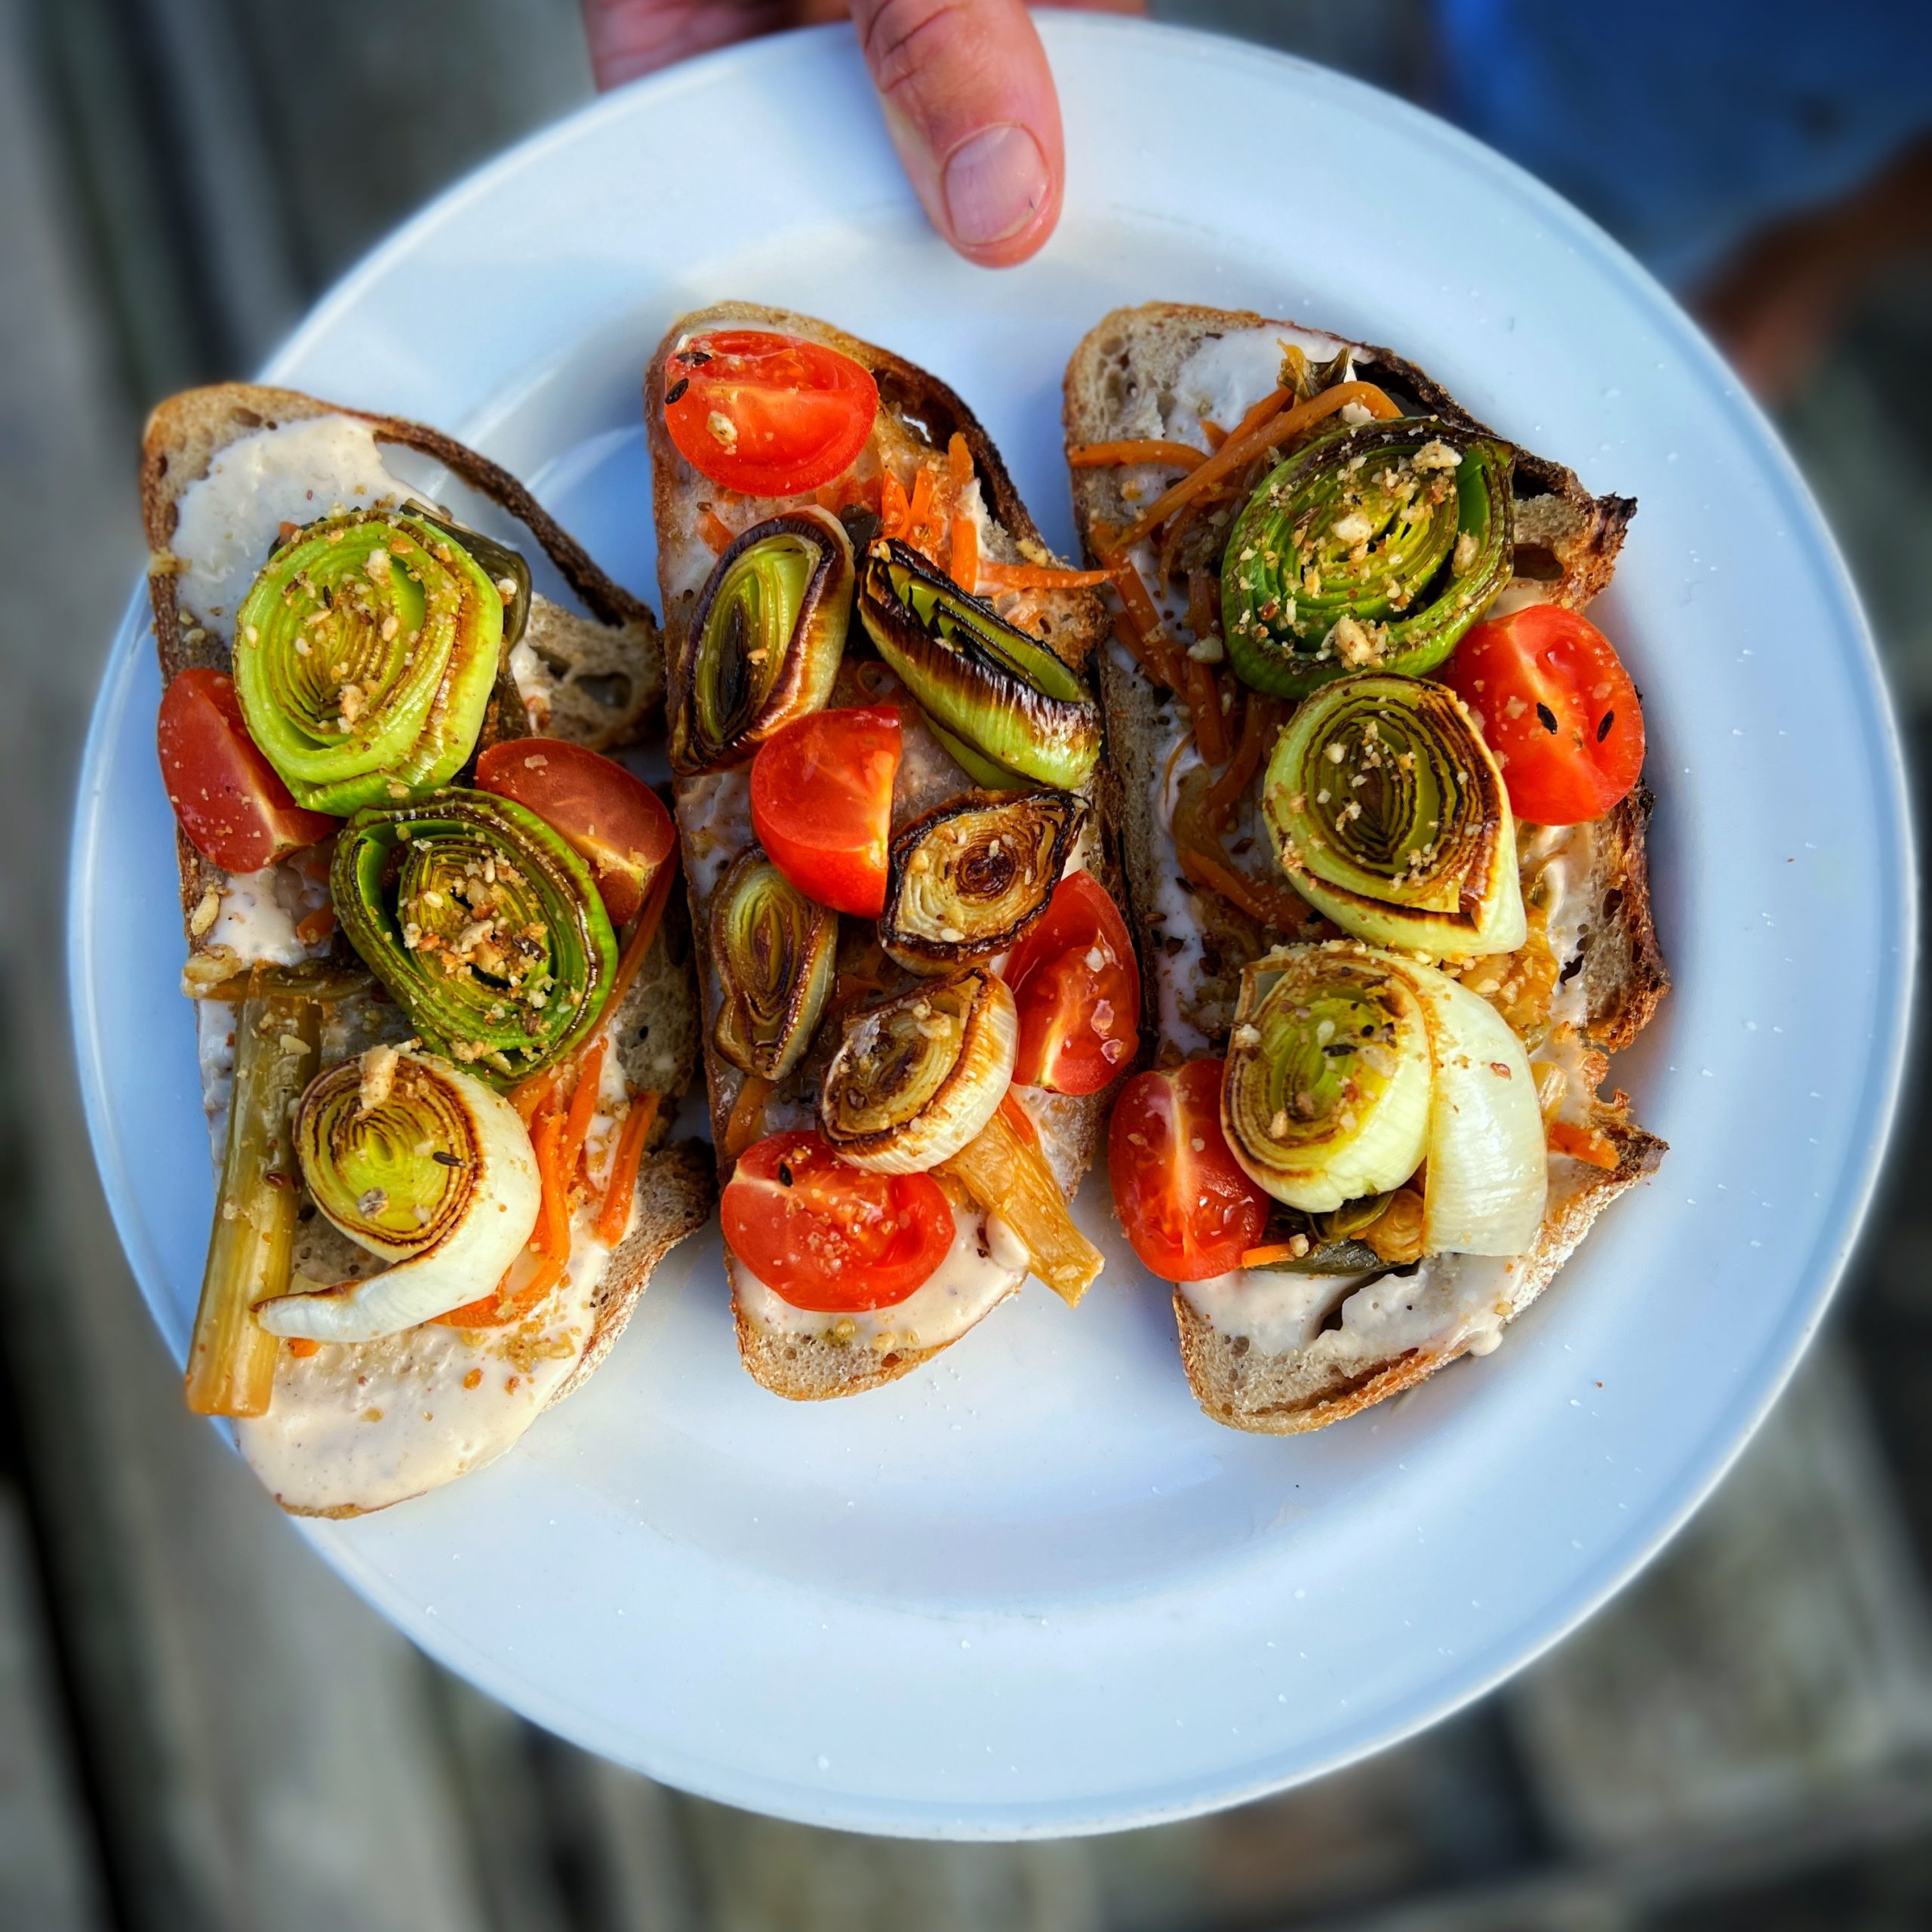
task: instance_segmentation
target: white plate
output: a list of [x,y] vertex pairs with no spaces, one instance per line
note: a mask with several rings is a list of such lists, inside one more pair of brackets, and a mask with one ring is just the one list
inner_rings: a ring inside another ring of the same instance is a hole
[[[729,295],[819,312],[940,372],[980,410],[1051,540],[1072,546],[1057,417],[1061,368],[1080,334],[1112,305],[1161,297],[1251,306],[1400,346],[1489,422],[1643,505],[1601,619],[1620,641],[1647,703],[1658,918],[1678,988],[1620,1076],[1672,1149],[1657,1182],[1617,1208],[1498,1353],[1321,1436],[1275,1441],[1223,1431],[1198,1415],[1177,1365],[1168,1297],[1109,1237],[1108,1274],[1076,1315],[1036,1286],[918,1375],[854,1401],[793,1407],[764,1394],[738,1368],[715,1233],[678,1251],[603,1372],[491,1470],[380,1517],[307,1531],[324,1557],[435,1656],[558,1732],[685,1789],[815,1823],[949,1837],[1041,1835],[1168,1820],[1275,1789],[1386,1744],[1488,1688],[1589,1614],[1685,1519],[1759,1420],[1818,1322],[1866,1202],[1894,1103],[1910,977],[1913,891],[1898,750],[1866,631],[1818,515],[1769,429],[1681,313],[1603,235],[1529,178],[1432,119],[1334,75],[1229,42],[1051,13],[1041,22],[1062,85],[1072,171],[1066,220],[1042,260],[996,275],[958,263],[921,224],[846,36],[828,31],[718,56],[611,98],[523,146],[443,198],[347,279],[273,361],[268,379],[443,425],[521,472],[626,583],[654,584],[638,393],[642,358],[675,312]],[[152,743],[157,680],[141,601],[122,634],[94,721],[73,859],[72,991],[93,1137],[115,1217],[154,1315],[178,1351],[188,1333],[210,1209],[169,832]],[[1098,1178],[1084,1198],[1090,1228],[1108,1224]]]

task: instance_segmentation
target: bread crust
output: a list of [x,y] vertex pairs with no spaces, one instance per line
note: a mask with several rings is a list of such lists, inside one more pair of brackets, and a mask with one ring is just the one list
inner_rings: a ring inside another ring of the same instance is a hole
[[[342,415],[370,423],[379,441],[403,445],[441,463],[523,524],[629,663],[632,686],[619,732],[627,736],[643,712],[663,699],[662,654],[657,626],[649,608],[611,578],[508,471],[438,431],[401,419],[328,403],[290,389],[229,383],[180,393],[157,405],[145,429],[140,471],[143,520],[154,562],[168,558],[180,499],[223,448],[242,438],[285,423]],[[666,1145],[669,1112],[640,1164],[631,1231],[610,1257],[592,1307],[592,1328],[581,1355],[546,1407],[576,1390],[610,1352],[663,1256],[708,1219],[715,1192],[707,1151],[694,1140]],[[612,1039],[636,1083],[677,1096],[688,1088],[697,1060],[689,932],[681,904],[673,904],[614,1020]],[[174,569],[150,568],[148,582],[164,685],[193,663],[226,669],[230,651],[213,635],[189,641],[181,624]],[[205,892],[226,876],[202,860],[177,828],[184,922]],[[482,742],[525,735],[520,703],[494,706]],[[371,1512],[347,1504],[319,1510],[289,1509],[338,1520]],[[585,741],[595,735],[559,719],[556,734]],[[542,607],[566,624],[587,621],[546,603]],[[339,935],[335,946],[345,965],[355,963]]]
[[[1269,1355],[1213,1327],[1177,1287],[1174,1300],[1183,1364],[1204,1411],[1230,1427],[1287,1434],[1327,1426],[1412,1386],[1469,1349],[1472,1334],[1338,1373],[1301,1348]],[[1651,907],[1645,838],[1652,796],[1640,787],[1589,832],[1587,898],[1577,968],[1583,979],[1583,1035],[1601,1053],[1627,1046],[1647,1023],[1669,986]],[[1182,363],[1211,336],[1261,327],[1325,335],[1257,314],[1172,303],[1114,311],[1088,334],[1070,360],[1064,382],[1063,422],[1069,446],[1146,433],[1146,402],[1174,380]],[[1607,584],[1635,504],[1627,497],[1590,496],[1568,468],[1520,449],[1514,452],[1519,567],[1532,566],[1546,600],[1579,609]],[[1512,1291],[1508,1319],[1536,1298],[1610,1201],[1656,1170],[1665,1144],[1631,1121],[1623,1094],[1591,1102],[1585,1122],[1608,1137],[1619,1157],[1614,1172],[1587,1169],[1567,1155],[1552,1155],[1552,1205]],[[1123,769],[1151,771],[1161,742],[1162,698],[1139,669],[1112,652],[1103,656],[1100,682],[1110,743]],[[1126,787],[1121,817],[1126,869],[1146,978],[1153,983],[1159,867],[1164,861],[1148,786]],[[1208,918],[1219,971],[1203,974],[1208,997],[1195,1016],[1211,1036],[1226,1031],[1241,961],[1258,955],[1270,937],[1257,922],[1216,898]],[[1352,343],[1355,372],[1405,402],[1470,431],[1493,435],[1417,365],[1378,345]],[[1110,469],[1074,469],[1072,485],[1076,523],[1089,556],[1097,519],[1119,528],[1136,513]],[[1149,1046],[1159,1047],[1150,1011]]]
[[[696,595],[670,580],[666,533],[691,530],[712,489],[676,449],[665,428],[663,372],[669,355],[682,338],[704,329],[737,325],[795,334],[826,343],[868,368],[878,385],[880,413],[918,428],[920,439],[940,454],[957,432],[971,452],[990,523],[989,555],[1006,561],[1043,561],[1051,557],[995,445],[968,405],[947,384],[903,358],[810,315],[735,300],[680,316],[657,346],[645,377],[643,400],[651,453],[669,681],[674,685]],[[734,1320],[746,1369],[768,1391],[793,1400],[820,1400],[861,1392],[904,1376],[949,1345],[878,1352],[865,1346],[767,1333],[734,1303]],[[1048,1144],[1063,1189],[1070,1195],[1097,1152],[1115,1083],[1100,1095],[1044,1097],[1052,1114]],[[699,962],[706,1069],[721,1182],[729,1177],[726,1126],[745,1076],[715,1051],[710,1030],[719,1000],[715,977],[702,955]],[[1091,592],[1056,593],[1054,628],[1044,641],[1075,669],[1086,667],[1108,629],[1104,606]],[[1118,788],[1104,760],[1091,804],[1088,868],[1117,898],[1123,889],[1118,829]],[[702,931],[709,909],[686,864],[694,924]]]

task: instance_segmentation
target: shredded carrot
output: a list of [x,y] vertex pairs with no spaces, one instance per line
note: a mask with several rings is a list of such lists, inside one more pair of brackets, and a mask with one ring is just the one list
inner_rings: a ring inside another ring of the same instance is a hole
[[528,1130],[537,1116],[551,1101],[558,1089],[566,1063],[558,1063],[534,1073],[511,1090],[508,1097]]
[[603,1066],[608,1044],[608,1035],[601,1032],[595,1036],[582,1057],[575,1088],[565,1118],[565,1125],[559,1152],[559,1167],[567,1187],[574,1180],[591,1124],[595,1113]]
[[594,1231],[598,1240],[614,1247],[623,1237],[626,1227],[645,1146],[659,1110],[660,1098],[655,1092],[647,1091],[635,1094],[624,1118]]
[[1294,401],[1294,392],[1286,387],[1278,387],[1257,401],[1243,415],[1230,435],[1230,439],[1235,439],[1251,433]]
[[1580,1127],[1558,1119],[1549,1124],[1546,1137],[1549,1147],[1604,1171],[1614,1171],[1620,1164],[1620,1155],[1614,1142],[1600,1130]]
[[537,1223],[529,1244],[537,1253],[553,1259],[568,1259],[571,1244],[569,1193],[570,1177],[561,1165],[561,1149],[565,1129],[564,1117],[553,1109],[540,1115],[530,1131],[542,1186],[541,1199]]
[[700,533],[715,555],[720,554],[735,540],[736,534],[708,504],[702,511],[699,521]]
[[437,1324],[465,1329],[504,1326],[531,1311],[563,1275],[566,1258],[546,1257],[535,1259],[526,1254],[513,1264],[495,1289],[475,1300],[432,1319]]
[[947,477],[955,497],[962,493],[974,481],[975,472],[972,455],[964,433],[955,431],[949,439],[946,453]]
[[1186,444],[1155,438],[1126,438],[1076,447],[1067,451],[1066,460],[1075,469],[1135,464],[1157,464],[1191,471],[1208,460],[1203,452]]
[[909,501],[905,540],[931,561],[934,561],[944,524],[936,512],[936,492],[940,472],[937,464],[923,462],[918,469]]
[[1172,829],[1180,869],[1192,884],[1213,891],[1270,930],[1291,935],[1300,932],[1315,915],[1288,884],[1252,878],[1232,864],[1217,836],[1204,822],[1205,791],[1183,784],[1173,814]]
[[734,1161],[762,1136],[766,1103],[774,1086],[773,1082],[754,1075],[747,1075],[728,1118],[723,1138],[724,1150],[727,1158]]
[[997,1110],[1006,1120],[1023,1140],[1037,1149],[1040,1143],[1038,1127],[1029,1112],[1010,1088],[1001,1099]]
[[879,510],[881,534],[888,537],[902,537],[906,533],[909,519],[909,503],[904,488],[894,472],[888,468],[881,472]]
[[1211,451],[1217,451],[1228,438],[1229,432],[1211,420],[1203,418],[1200,426],[1210,445]]
[[336,928],[337,918],[332,906],[324,906],[306,915],[295,927],[296,936],[305,946],[314,945],[332,934]]
[[1296,1236],[1287,1241],[1261,1244],[1244,1251],[1241,1254],[1239,1265],[1244,1268],[1266,1268],[1285,1261],[1302,1259],[1309,1252],[1309,1242],[1306,1236]]
[[982,586],[999,590],[1031,589],[1060,589],[1100,588],[1114,582],[1113,572],[1105,569],[1088,571],[1023,564],[1011,564],[989,560],[979,565],[979,580]]
[[1241,734],[1232,758],[1210,789],[1204,802],[1204,819],[1217,833],[1224,825],[1234,802],[1239,798],[1270,749],[1281,719],[1280,701],[1260,691],[1247,693]]
[[1121,600],[1128,629],[1122,641],[1157,684],[1177,691],[1181,677],[1174,660],[1177,655],[1145,585],[1131,560],[1100,549],[1095,538],[1097,553],[1111,570],[1112,583]]
[[971,595],[977,592],[980,579],[977,525],[971,517],[961,513],[954,515],[951,523],[949,574],[961,589]]
[[1118,540],[1122,550],[1131,549],[1189,501],[1268,452],[1351,404],[1359,404],[1383,420],[1391,420],[1402,413],[1378,386],[1354,381],[1338,385],[1266,419],[1256,421],[1263,405],[1258,405],[1217,452],[1164,493]]
[[1211,765],[1223,765],[1230,756],[1226,716],[1221,708],[1220,685],[1209,666],[1184,654],[1180,661],[1184,681],[1183,690],[1189,708],[1195,739],[1204,758]]

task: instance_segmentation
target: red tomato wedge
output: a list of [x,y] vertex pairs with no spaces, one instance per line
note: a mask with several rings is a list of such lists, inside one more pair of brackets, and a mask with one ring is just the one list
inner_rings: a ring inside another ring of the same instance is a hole
[[790,1131],[761,1139],[741,1155],[719,1203],[722,1232],[731,1251],[757,1278],[792,1306],[814,1312],[851,1312],[888,1306],[906,1300],[932,1275],[952,1244],[954,1226],[950,1205],[938,1184],[928,1174],[890,1175],[862,1171],[841,1160],[816,1132]]
[[721,329],[697,335],[670,353],[664,372],[666,426],[678,451],[709,480],[753,497],[783,497],[814,489],[844,472],[864,448],[876,414],[878,390],[871,373],[853,359],[823,344],[786,334],[745,329]]
[[1116,1213],[1138,1257],[1157,1276],[1175,1282],[1208,1278],[1237,1268],[1244,1252],[1257,1244],[1269,1217],[1270,1199],[1240,1168],[1226,1145],[1219,1118],[1223,1062],[1202,1058],[1172,1069],[1143,1072],[1126,1084],[1115,1103],[1109,1132],[1109,1166]]
[[207,667],[192,667],[176,675],[163,693],[156,731],[160,763],[168,798],[189,842],[205,860],[229,872],[257,871],[292,851],[313,844],[335,830],[338,820],[328,814],[300,808],[248,731],[232,681],[226,673]]
[[817,903],[838,912],[876,918],[884,906],[893,786],[902,755],[902,724],[897,709],[882,706],[817,712],[788,723],[759,748],[751,768],[750,801],[754,829],[767,854],[785,877]]
[[1013,950],[1004,974],[1019,1008],[1020,1032],[1014,1079],[1075,1096],[1094,1094],[1105,1088],[1134,1055],[1140,1023],[1140,983],[1137,957],[1124,919],[1109,895],[1090,873],[1078,870],[1058,882],[1044,918]]
[[669,813],[648,786],[617,763],[583,746],[551,738],[533,737],[504,741],[482,752],[476,764],[477,786],[522,804],[543,818],[590,864],[612,924],[622,928],[639,911],[654,876],[672,854],[676,835]]
[[1549,826],[1578,823],[1602,817],[1632,789],[1642,768],[1645,743],[1641,706],[1631,680],[1607,638],[1583,617],[1554,605],[1536,605],[1471,628],[1440,675],[1472,710],[1503,771],[1512,809],[1521,819]]

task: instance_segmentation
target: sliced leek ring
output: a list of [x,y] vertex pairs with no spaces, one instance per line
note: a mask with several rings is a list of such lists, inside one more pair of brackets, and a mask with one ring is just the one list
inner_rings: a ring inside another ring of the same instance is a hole
[[791,1072],[809,1046],[835,981],[838,915],[814,902],[785,878],[761,849],[753,846],[734,860],[714,895],[709,916],[711,951],[722,995],[712,1037],[719,1051],[742,1071],[775,1084]]

